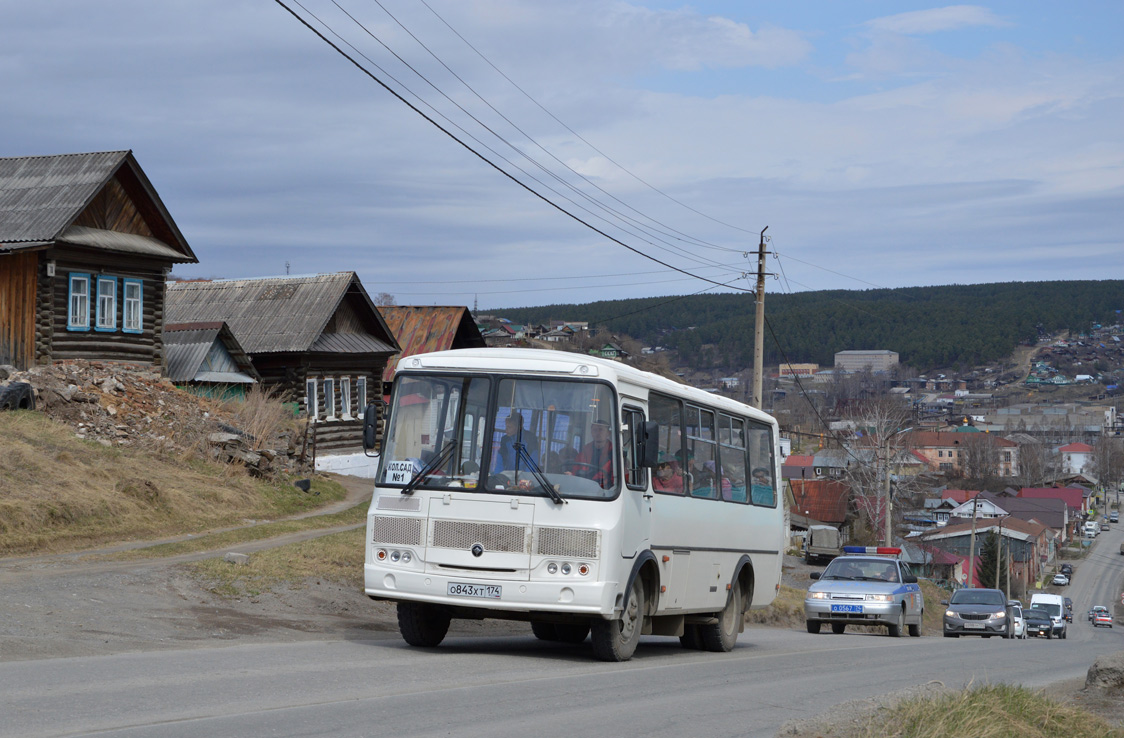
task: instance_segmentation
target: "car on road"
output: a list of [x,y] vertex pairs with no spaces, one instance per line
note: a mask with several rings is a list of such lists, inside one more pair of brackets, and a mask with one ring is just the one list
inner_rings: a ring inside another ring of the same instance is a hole
[[1112,511],[1109,516],[1109,521],[1113,523],[1119,522],[1119,513],[1116,511]]
[[844,546],[844,553],[831,561],[822,573],[812,572],[812,583],[803,602],[808,633],[819,633],[823,624],[829,624],[834,634],[844,633],[847,625],[885,625],[891,637],[903,636],[907,630],[910,636],[920,637],[924,605],[923,596],[916,578],[897,557],[901,552],[901,548]]
[[1110,530],[1110,525],[1108,521],[1102,521],[1100,529],[1102,531],[1106,531]]
[[1018,600],[1008,602],[1009,613],[1012,623],[1012,637],[1018,639],[1027,639],[1027,627],[1021,604]]
[[1052,584],[1059,586],[1067,586],[1069,583],[1069,577],[1064,574],[1059,572],[1058,574],[1055,574],[1052,580]]
[[1067,622],[1073,622],[1073,603],[1071,597],[1064,597],[1064,606],[1065,618]]
[[1012,637],[1013,628],[1006,597],[1001,590],[986,588],[963,588],[954,592],[950,599],[941,603],[947,606],[943,618],[943,637],[956,638],[962,635],[978,635],[989,639],[992,635],[1008,638]]
[[1031,596],[1030,607],[1039,607],[1045,610],[1049,615],[1053,624],[1052,635],[1063,639],[1067,637],[1068,624],[1065,618],[1065,611],[1064,600],[1061,595],[1053,593],[1036,593]]
[[1026,631],[1028,636],[1033,637],[1043,636],[1052,640],[1054,631],[1053,622],[1048,611],[1043,607],[1030,607],[1023,611],[1023,615],[1026,622]]
[[1095,627],[1106,626],[1112,629],[1113,625],[1113,618],[1107,609],[1102,608],[1094,614],[1092,622]]
[[1107,613],[1107,607],[1100,605],[1096,605],[1091,608],[1088,612],[1088,621],[1092,623],[1097,613],[1102,612]]

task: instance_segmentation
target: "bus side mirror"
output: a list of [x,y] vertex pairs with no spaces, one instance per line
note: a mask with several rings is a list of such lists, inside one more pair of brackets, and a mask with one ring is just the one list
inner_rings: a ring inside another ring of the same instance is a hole
[[641,467],[654,468],[658,465],[658,451],[659,425],[657,422],[649,421],[642,424],[641,452]]
[[363,447],[366,455],[371,456],[370,451],[374,450],[377,444],[377,426],[383,403],[370,402],[366,407],[364,412],[363,429],[362,433],[363,437]]

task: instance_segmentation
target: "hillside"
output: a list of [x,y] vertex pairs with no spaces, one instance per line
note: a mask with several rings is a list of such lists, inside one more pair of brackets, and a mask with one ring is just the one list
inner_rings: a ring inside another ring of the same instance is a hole
[[[1081,335],[1097,324],[1110,325],[1119,322],[1124,303],[1124,280],[1023,282],[852,291],[838,290],[766,295],[765,364],[775,365],[787,361],[832,365],[835,351],[854,349],[886,349],[898,352],[902,363],[923,372],[934,368],[982,365],[1008,357],[1021,342],[1032,341],[1042,334],[1068,330]],[[649,346],[662,346],[678,352],[681,363],[694,369],[739,368],[752,364],[754,322],[753,296],[724,294],[650,298],[497,310],[491,312],[521,323],[546,323],[553,319],[583,321],[634,337]]]

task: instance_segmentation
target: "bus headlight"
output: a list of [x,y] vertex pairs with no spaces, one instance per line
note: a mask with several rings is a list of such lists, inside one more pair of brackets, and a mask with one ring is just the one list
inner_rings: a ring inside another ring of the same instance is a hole
[[401,556],[400,551],[393,551],[390,555],[390,562],[396,563],[400,560]]
[[568,563],[563,563],[561,566],[561,573],[564,575],[568,575],[571,573],[572,569],[571,565]]
[[556,574],[558,570],[557,564],[551,561],[546,567],[548,574]]
[[412,559],[412,554],[408,551],[402,552],[401,561],[405,564],[410,563]]

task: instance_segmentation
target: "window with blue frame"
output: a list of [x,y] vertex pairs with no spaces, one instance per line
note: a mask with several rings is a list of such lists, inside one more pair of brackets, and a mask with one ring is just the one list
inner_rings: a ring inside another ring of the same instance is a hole
[[123,278],[124,304],[122,331],[128,333],[141,333],[143,329],[143,281],[138,279]]
[[90,327],[90,275],[85,273],[69,273],[67,329],[71,331],[88,331]]
[[117,280],[113,277],[97,276],[97,301],[95,330],[103,332],[116,331],[117,327]]

